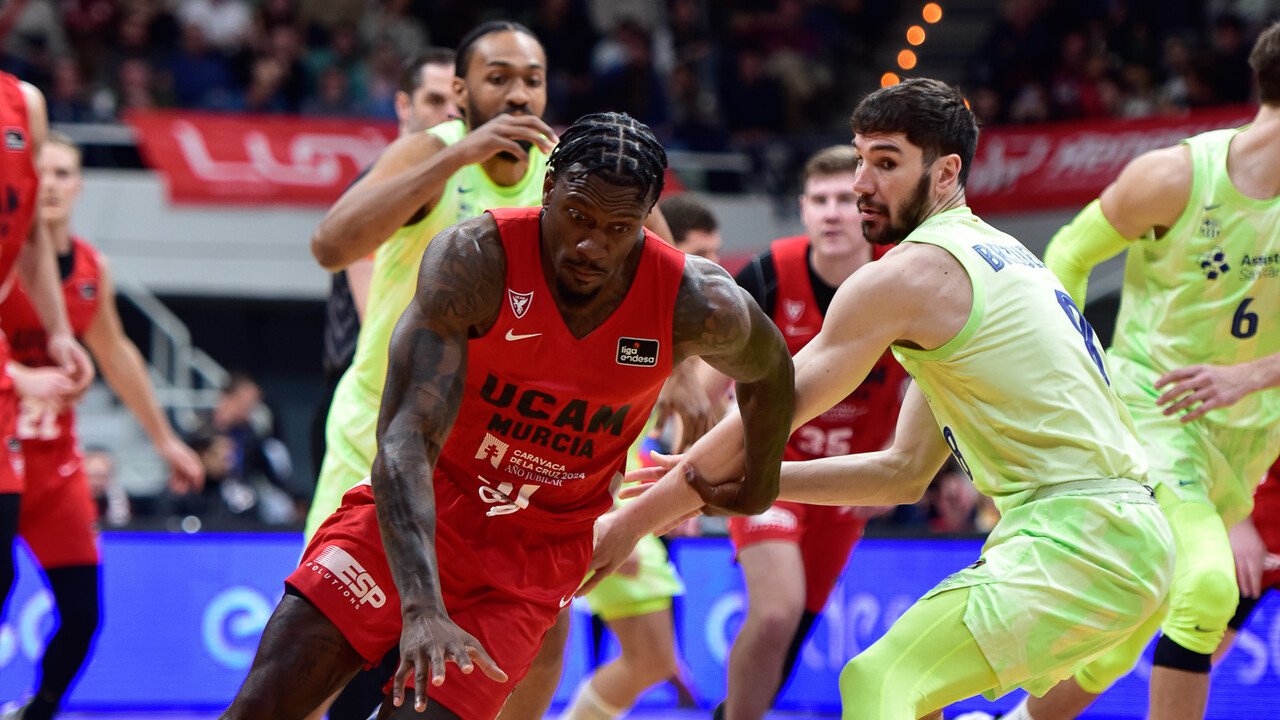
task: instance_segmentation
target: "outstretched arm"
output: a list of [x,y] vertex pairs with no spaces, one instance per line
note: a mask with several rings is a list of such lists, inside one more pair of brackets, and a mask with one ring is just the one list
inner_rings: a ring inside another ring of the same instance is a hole
[[1046,249],[1044,262],[1062,283],[1079,308],[1084,307],[1088,278],[1092,268],[1127,249],[1133,241],[1172,226],[1184,210],[1190,196],[1191,168],[1189,152],[1185,146],[1173,146],[1148,152],[1131,161],[1112,184],[1105,189],[1099,198],[1088,205],[1068,224],[1057,232]]
[[96,359],[106,382],[138,420],[154,446],[170,467],[170,485],[177,493],[201,489],[205,479],[204,469],[196,453],[181,441],[156,401],[151,381],[141,354],[125,334],[117,310],[113,279],[106,258],[100,258],[99,305],[92,321],[84,336],[85,343]]
[[917,502],[945,460],[949,451],[932,413],[919,388],[913,383],[906,393],[895,431],[893,444],[886,450],[783,464],[780,499],[819,505],[891,505]]
[[444,681],[446,661],[456,662],[463,672],[470,672],[475,661],[487,675],[503,682],[506,678],[475,639],[451,623],[441,595],[434,539],[436,517],[432,475],[438,458],[456,418],[463,394],[469,333],[489,328],[498,315],[505,276],[505,260],[493,217],[485,215],[447,230],[429,245],[421,267],[416,293],[397,325],[391,339],[387,377],[378,422],[378,448],[371,475],[379,525],[392,575],[400,594],[404,621],[401,645],[402,660],[394,681],[393,700],[400,706],[406,677],[412,668],[419,712],[425,709],[427,683]]
[[[901,247],[886,257],[859,270],[840,287],[828,311],[821,332],[795,356],[795,405],[790,427],[798,427],[836,404],[863,381],[887,346],[899,341],[930,350],[946,343],[964,326],[972,301],[972,289],[965,271],[947,251],[929,246]],[[736,495],[742,468],[742,417],[732,414],[689,450],[685,464],[696,469],[692,474],[680,466],[637,501],[621,509],[616,520],[626,531],[635,531],[631,524],[660,527],[697,508],[700,501],[717,508]],[[704,493],[698,500],[692,498],[696,486]]]

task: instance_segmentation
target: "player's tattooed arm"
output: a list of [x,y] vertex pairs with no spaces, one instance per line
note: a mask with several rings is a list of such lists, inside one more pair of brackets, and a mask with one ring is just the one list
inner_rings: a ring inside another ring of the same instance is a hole
[[765,511],[777,496],[781,457],[790,432],[794,400],[793,367],[785,342],[777,328],[747,293],[719,265],[690,256],[678,296],[674,326],[674,335],[678,359],[695,354],[737,382],[737,400],[744,430],[743,460],[745,464],[745,478],[732,493],[725,495],[721,507],[732,512],[752,514]]
[[414,668],[417,688],[426,688],[426,669],[432,677],[443,676],[445,661],[454,661],[467,672],[473,659],[487,671],[482,647],[448,620],[440,589],[434,539],[436,517],[432,472],[456,418],[463,395],[469,337],[486,332],[497,319],[505,280],[505,259],[495,222],[486,214],[441,233],[429,245],[422,262],[415,295],[396,326],[391,339],[388,369],[377,430],[378,448],[371,475],[378,521],[392,575],[400,594],[405,623],[401,643],[403,658],[395,690],[402,690],[409,667]]

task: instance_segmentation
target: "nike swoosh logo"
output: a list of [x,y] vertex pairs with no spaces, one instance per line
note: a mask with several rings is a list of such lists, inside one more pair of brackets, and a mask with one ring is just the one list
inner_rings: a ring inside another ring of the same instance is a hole
[[1189,486],[1194,484],[1198,481],[1194,480],[1179,480],[1178,483],[1179,486]]
[[570,604],[573,600],[573,596],[571,595],[567,597],[562,597],[559,603],[559,607],[563,608]]
[[508,341],[514,341],[536,337],[540,336],[543,333],[521,334],[515,334],[512,329],[509,329],[506,334],[505,339]]
[[1221,207],[1222,203],[1213,204],[1207,205],[1204,208],[1205,211],[1211,211]]

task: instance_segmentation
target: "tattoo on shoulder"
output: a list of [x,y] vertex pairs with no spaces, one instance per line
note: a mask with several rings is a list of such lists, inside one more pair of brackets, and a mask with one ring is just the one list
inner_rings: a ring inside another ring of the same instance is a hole
[[675,342],[683,357],[694,355],[721,355],[735,352],[747,342],[751,327],[747,295],[719,265],[692,256],[686,262],[685,271],[677,297],[673,333]]
[[506,257],[496,226],[490,215],[483,216],[463,223],[436,237],[428,246],[418,278],[418,296],[424,312],[447,321],[465,323],[472,335],[482,335],[496,322],[501,306],[502,293],[506,277]]

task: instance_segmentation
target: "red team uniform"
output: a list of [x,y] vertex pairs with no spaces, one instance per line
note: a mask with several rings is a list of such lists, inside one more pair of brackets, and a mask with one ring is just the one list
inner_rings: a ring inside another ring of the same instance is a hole
[[[855,516],[851,508],[780,501],[758,516],[729,518],[730,538],[738,551],[763,541],[782,540],[796,543],[803,557],[806,587],[805,610],[819,615],[867,522]],[[784,453],[785,461],[800,461],[883,449],[894,433],[905,372],[888,351],[878,361],[861,385],[834,407],[797,429],[790,437]],[[809,268],[809,237],[801,236],[775,240],[769,248],[776,271],[777,284],[772,319],[782,332],[793,356],[819,333],[824,319],[813,289]],[[887,251],[876,247],[875,258]]]
[[1255,491],[1255,504],[1251,517],[1255,526],[1267,549],[1267,554],[1262,582],[1264,592],[1268,589],[1280,589],[1280,460],[1270,468],[1267,476]]
[[[19,516],[19,531],[43,568],[98,564],[95,528],[98,513],[83,471],[75,428],[75,410],[70,404],[55,408],[32,398],[15,398],[18,405],[17,432],[28,478]],[[46,353],[48,336],[24,288],[16,284],[0,305],[0,325],[7,339],[12,359],[31,368],[57,365]],[[61,281],[68,319],[74,334],[81,337],[92,324],[99,306],[100,261],[98,252],[78,237],[72,241],[71,269]]]
[[[27,104],[18,78],[0,71],[0,130],[3,134],[3,149],[0,153],[0,299],[14,283],[13,269],[20,251],[28,237],[37,202],[38,180],[34,165]],[[0,442],[0,451],[6,458],[0,464],[0,494],[21,493],[24,488],[21,449],[15,433],[17,402],[10,379],[4,369],[9,357],[6,347],[0,349]]]
[[[636,276],[623,302],[602,325],[580,340],[568,331],[542,273],[539,234],[540,208],[488,210],[497,222],[507,261],[507,287],[498,321],[484,336],[469,340],[464,394],[456,421],[436,464],[433,481],[437,518],[435,539],[441,590],[450,618],[479,641],[510,678],[502,685],[477,672],[467,675],[451,672],[444,685],[427,689],[430,698],[467,720],[494,717],[530,665],[546,632],[583,581],[592,553],[594,520],[613,506],[613,492],[622,481],[626,451],[643,428],[672,365],[672,325],[677,292],[683,275],[684,255],[648,232]],[[285,582],[319,608],[371,665],[399,642],[402,625],[400,601],[389,570],[376,519],[371,486],[367,480],[346,493],[341,507],[317,530],[300,566]]]

